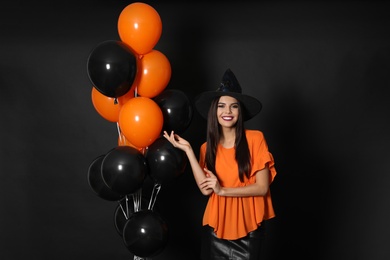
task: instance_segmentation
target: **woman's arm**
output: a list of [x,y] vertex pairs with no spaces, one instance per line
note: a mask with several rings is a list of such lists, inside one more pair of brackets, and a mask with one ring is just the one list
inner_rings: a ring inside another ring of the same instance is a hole
[[268,167],[263,169],[256,172],[256,182],[252,184],[245,186],[228,188],[230,187],[221,187],[215,175],[211,172],[205,169],[206,172],[209,177],[202,180],[199,184],[200,189],[212,189],[217,195],[222,196],[236,197],[257,196],[264,196],[268,193],[270,183],[269,182],[269,171]]
[[196,182],[202,194],[206,195],[210,195],[213,191],[213,189],[208,187],[202,187],[198,184],[201,183],[205,178],[206,180],[206,175],[205,173],[200,166],[198,161],[189,142],[178,135],[176,134],[172,131],[170,135],[165,131],[164,132],[163,136],[175,147],[182,150],[186,153]]

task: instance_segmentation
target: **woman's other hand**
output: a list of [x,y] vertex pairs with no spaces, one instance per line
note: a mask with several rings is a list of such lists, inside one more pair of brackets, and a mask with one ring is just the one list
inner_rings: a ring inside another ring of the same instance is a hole
[[198,186],[199,186],[201,190],[212,190],[219,196],[222,190],[222,189],[219,183],[218,179],[212,172],[205,168],[203,169],[204,171],[206,176],[203,180],[199,182]]

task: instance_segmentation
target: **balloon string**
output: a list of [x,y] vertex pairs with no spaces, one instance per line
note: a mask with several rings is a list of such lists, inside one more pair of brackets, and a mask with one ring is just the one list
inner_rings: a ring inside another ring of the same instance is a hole
[[155,182],[154,187],[152,191],[152,194],[150,199],[148,208],[149,210],[153,210],[154,205],[156,201],[158,193],[159,193],[161,188],[161,184],[157,183],[156,184]]
[[139,190],[132,194],[133,198],[133,200],[134,212],[138,212],[140,210],[141,206],[142,189],[141,187]]
[[137,202],[137,198],[135,192],[133,195],[132,193],[133,199],[133,204],[134,212],[137,212],[138,211]]
[[138,191],[138,210],[141,210],[142,194],[142,189],[141,187]]
[[117,122],[117,129],[120,141],[121,144],[124,144],[125,143],[123,139],[123,138],[119,124],[119,122]]
[[126,210],[127,216],[129,216],[129,212],[128,201],[129,200],[127,195],[125,196],[126,202]]
[[119,206],[122,212],[126,219],[130,218],[128,216],[128,214],[126,214],[126,213],[120,200],[119,202],[118,200]]
[[148,150],[148,149],[147,145],[146,147],[142,148],[142,153],[146,158]]

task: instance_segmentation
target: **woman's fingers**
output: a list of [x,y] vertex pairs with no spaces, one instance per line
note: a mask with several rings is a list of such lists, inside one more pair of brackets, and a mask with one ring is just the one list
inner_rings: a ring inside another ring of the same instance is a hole
[[215,176],[212,171],[211,171],[206,168],[204,168],[204,171],[206,175],[206,177],[215,177]]
[[171,131],[171,134],[168,134],[165,130],[163,136],[174,145],[176,144],[176,141],[175,136],[173,131]]

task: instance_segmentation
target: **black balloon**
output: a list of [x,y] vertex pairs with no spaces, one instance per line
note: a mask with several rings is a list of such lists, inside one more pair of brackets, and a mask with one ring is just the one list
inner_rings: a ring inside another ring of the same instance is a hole
[[121,195],[132,194],[141,188],[145,178],[148,173],[148,167],[144,155],[135,148],[128,146],[118,146],[107,153],[104,158],[102,164],[102,174],[104,182],[114,191]]
[[163,130],[166,130],[169,134],[172,130],[176,132],[174,133],[180,134],[184,132],[189,126],[191,122],[193,114],[193,107],[191,102],[185,93],[179,90],[173,89],[167,89],[154,98],[154,101],[158,104],[162,111],[164,121],[163,126]]
[[181,175],[184,171],[187,164],[187,159],[186,155],[183,151],[179,149],[174,147],[168,140],[163,137],[160,137],[149,146],[146,155],[146,161],[149,168],[148,171],[149,175],[155,182],[163,185],[164,184],[172,181]]
[[121,200],[122,196],[112,190],[107,186],[102,177],[102,173],[101,168],[102,162],[105,155],[101,155],[94,159],[90,165],[88,169],[88,182],[93,191],[100,197],[106,200],[111,201],[116,201]]
[[149,210],[143,210],[133,213],[127,221],[123,229],[123,237],[125,245],[130,252],[139,257],[151,257],[155,256],[160,253],[165,247],[167,243],[168,239],[168,227],[165,221],[161,217],[160,215],[153,211]]
[[[114,224],[117,231],[122,237],[123,233],[123,229],[127,221],[134,212],[135,212],[134,207],[134,203],[133,199],[129,199],[128,203],[128,207],[126,207],[126,203],[121,203],[122,207],[118,205],[114,213]],[[142,198],[141,203],[141,209],[145,209],[145,211],[148,207],[148,200],[144,198]]]
[[135,79],[137,72],[137,64],[136,57],[128,46],[124,43],[120,41],[109,40],[102,43],[93,49],[89,56],[87,63],[87,68],[89,79],[97,90],[106,96],[111,97],[119,97],[127,93],[130,89]]

